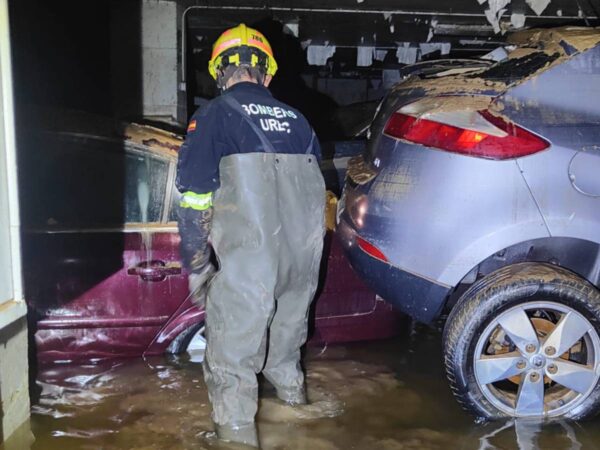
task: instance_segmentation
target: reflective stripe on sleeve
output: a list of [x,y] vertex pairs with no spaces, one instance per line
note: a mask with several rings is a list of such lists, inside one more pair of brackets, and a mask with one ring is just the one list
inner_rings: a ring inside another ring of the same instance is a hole
[[190,208],[195,210],[202,211],[212,207],[212,192],[209,193],[199,194],[189,191],[183,193],[180,202],[180,206],[183,208]]

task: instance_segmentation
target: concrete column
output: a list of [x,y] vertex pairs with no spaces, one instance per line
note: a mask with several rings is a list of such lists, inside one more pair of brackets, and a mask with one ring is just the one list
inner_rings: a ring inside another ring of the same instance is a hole
[[7,0],[0,0],[0,268],[0,344],[0,442],[6,440],[29,416],[27,329],[25,316],[26,308],[22,297],[18,202],[17,197],[16,160],[10,50],[10,39]]
[[177,2],[167,0],[141,0],[134,2],[124,2],[114,0],[111,5],[111,49],[113,102],[115,111],[120,117],[135,116],[147,116],[169,120],[175,120],[177,116],[177,90],[178,86],[177,71]]
[[171,1],[142,0],[142,41],[143,97],[143,112],[145,116],[164,116],[175,119],[177,113],[177,19],[176,15],[177,3]]

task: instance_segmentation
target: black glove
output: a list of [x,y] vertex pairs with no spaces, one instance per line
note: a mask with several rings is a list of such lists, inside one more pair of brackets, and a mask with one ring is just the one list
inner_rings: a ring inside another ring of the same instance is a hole
[[177,210],[178,214],[178,226],[181,239],[180,248],[180,252],[183,262],[184,267],[190,272],[200,273],[210,261],[211,251],[208,242],[211,229],[213,211],[212,207],[201,211],[190,208],[186,208],[179,206]]
[[184,267],[189,271],[188,285],[193,298],[194,303],[200,306],[204,305],[206,294],[206,288],[209,280],[215,272],[215,269],[211,262],[211,250],[208,240],[211,228],[213,210],[212,207],[201,211],[190,208],[186,208],[178,206],[178,223],[181,240],[180,249]]

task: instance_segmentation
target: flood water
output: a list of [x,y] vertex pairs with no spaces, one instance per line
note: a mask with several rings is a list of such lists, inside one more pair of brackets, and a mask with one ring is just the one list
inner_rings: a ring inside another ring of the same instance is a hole
[[[310,406],[294,410],[277,402],[272,389],[263,382],[258,420],[260,438],[264,449],[334,450],[339,449],[391,450],[442,449],[520,449],[600,449],[600,420],[579,424],[564,421],[544,424],[521,421],[507,421],[482,424],[461,410],[452,397],[443,374],[440,333],[421,327],[393,340],[309,348],[305,359]],[[31,422],[0,449],[4,450],[25,449],[56,450],[83,449],[192,449],[231,450],[242,447],[220,443],[214,436],[210,419],[210,408],[200,366],[185,357],[119,361],[97,365],[63,365],[47,368],[38,375],[39,398],[33,406]]]

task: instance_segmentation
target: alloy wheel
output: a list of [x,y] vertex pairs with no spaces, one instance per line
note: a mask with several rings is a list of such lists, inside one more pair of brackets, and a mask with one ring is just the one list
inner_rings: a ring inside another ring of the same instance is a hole
[[559,416],[581,404],[589,395],[597,384],[600,373],[600,338],[589,321],[578,312],[563,304],[547,301],[539,301],[519,305],[503,311],[491,321],[480,336],[475,347],[473,362],[476,381],[485,398],[494,406],[507,415],[518,417],[545,416],[550,417]]

